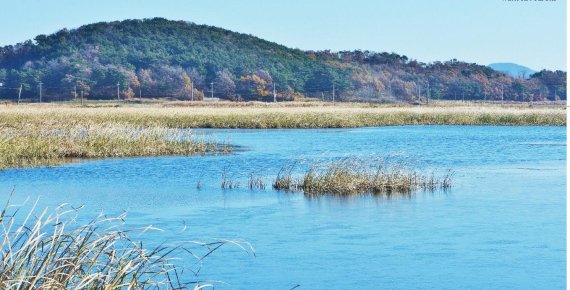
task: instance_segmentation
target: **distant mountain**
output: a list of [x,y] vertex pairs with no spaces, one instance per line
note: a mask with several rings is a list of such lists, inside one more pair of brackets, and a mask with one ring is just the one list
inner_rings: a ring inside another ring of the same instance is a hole
[[533,74],[537,72],[537,71],[521,65],[513,63],[493,63],[488,65],[490,67],[497,71],[502,72],[512,77],[517,78],[522,78],[527,79]]
[[12,45],[0,47],[0,80],[4,85],[0,90],[0,99],[17,99],[21,89],[21,98],[38,101],[41,89],[43,101],[67,100],[81,94],[90,99],[132,98],[136,97],[151,98],[200,99],[207,95],[232,100],[274,101],[274,94],[278,101],[308,98],[343,101],[388,102],[415,102],[428,96],[432,99],[471,100],[530,100],[566,98],[566,72],[543,71],[528,81],[511,77],[486,66],[454,60],[424,63],[393,52],[353,51],[306,51],[294,49],[249,35],[220,28],[183,21],[173,21],[161,18],[94,23],[74,29],[63,29],[50,35],[38,35],[35,39]]

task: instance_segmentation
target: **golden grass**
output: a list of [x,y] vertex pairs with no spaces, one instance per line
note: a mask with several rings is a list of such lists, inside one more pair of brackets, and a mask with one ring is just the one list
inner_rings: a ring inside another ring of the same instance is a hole
[[229,146],[206,140],[199,140],[187,130],[180,130],[163,127],[158,125],[140,126],[118,123],[98,123],[85,120],[81,122],[72,120],[57,122],[48,119],[44,122],[38,123],[26,121],[15,123],[9,123],[3,118],[0,127],[0,169],[55,165],[81,158],[97,158],[120,157],[203,154],[211,152],[228,152],[232,150]]
[[501,106],[466,104],[455,104],[422,106],[349,104],[309,103],[201,103],[179,102],[152,104],[96,104],[85,106],[66,104],[27,104],[21,105],[7,104],[0,107],[0,169],[60,164],[74,158],[92,158],[199,154],[231,150],[230,146],[194,139],[186,129],[191,128],[339,128],[373,126],[412,125],[526,125],[541,126],[545,125],[566,126],[566,110],[562,107],[531,107],[519,105]]
[[319,162],[313,164],[300,176],[296,177],[293,173],[295,165],[283,167],[273,183],[273,188],[277,190],[290,191],[303,191],[305,195],[310,196],[330,195],[341,196],[347,196],[363,194],[370,194],[390,197],[395,194],[400,195],[409,195],[418,190],[436,191],[441,189],[445,190],[450,188],[453,172],[449,171],[440,178],[436,177],[434,173],[423,175],[416,171],[408,169],[402,163],[388,162],[383,159],[378,160],[355,158],[346,158],[323,164]]
[[111,107],[85,107],[57,104],[31,105],[8,105],[0,108],[0,126],[20,123],[51,124],[74,122],[81,123],[88,121],[94,123],[117,123],[138,126],[161,126],[169,128],[336,128],[401,125],[529,125],[540,126],[545,125],[566,126],[566,111],[564,107],[492,106],[491,105],[401,106],[346,104],[333,105],[320,103],[286,103],[269,104],[247,103],[243,104],[225,103],[201,103],[190,106],[174,106],[166,104],[152,105],[126,105]]
[[[7,205],[0,213],[0,225],[3,229],[0,233],[0,288],[5,289],[185,289],[200,289],[214,286],[197,280],[197,274],[204,259],[225,244],[236,245],[247,253],[255,255],[253,247],[248,242],[229,240],[221,240],[208,243],[189,241],[179,246],[159,246],[155,248],[144,247],[142,242],[135,240],[130,236],[143,234],[149,230],[158,230],[152,226],[123,230],[125,214],[110,218],[101,215],[86,223],[77,223],[77,209],[67,206],[60,206],[52,212],[46,209],[39,211],[32,208],[28,213],[18,218],[19,208],[14,209]],[[189,269],[193,274],[185,273],[174,265],[175,255],[190,254],[192,259],[196,259],[195,269]]]

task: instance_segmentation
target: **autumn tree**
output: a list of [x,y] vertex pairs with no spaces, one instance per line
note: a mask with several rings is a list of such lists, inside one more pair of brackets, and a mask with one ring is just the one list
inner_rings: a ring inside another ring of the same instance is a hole
[[186,74],[188,73],[184,72],[181,77],[182,78],[183,86],[183,96],[188,99],[190,99],[192,96],[193,84],[191,78]]
[[216,78],[214,79],[215,87],[215,91],[224,98],[229,99],[235,99],[236,95],[236,86],[233,80],[234,76],[226,69],[216,72]]
[[237,90],[239,96],[245,100],[263,100],[264,97],[267,97],[272,95],[273,80],[271,76],[267,71],[261,69],[257,69],[254,73],[240,77],[239,84]]

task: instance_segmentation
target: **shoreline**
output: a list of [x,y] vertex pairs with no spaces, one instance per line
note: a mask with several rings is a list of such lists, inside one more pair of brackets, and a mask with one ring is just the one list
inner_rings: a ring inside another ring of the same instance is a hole
[[282,105],[278,104],[258,106],[252,105],[245,106],[215,106],[175,107],[160,105],[122,105],[109,107],[104,105],[84,107],[58,104],[41,104],[0,106],[0,169],[48,166],[64,163],[71,158],[91,159],[95,158],[171,156],[201,155],[211,153],[230,153],[233,149],[233,145],[200,138],[192,133],[192,129],[342,129],[394,126],[551,126],[566,127],[566,108],[482,106],[387,106],[373,107],[351,104],[296,106],[292,104]]

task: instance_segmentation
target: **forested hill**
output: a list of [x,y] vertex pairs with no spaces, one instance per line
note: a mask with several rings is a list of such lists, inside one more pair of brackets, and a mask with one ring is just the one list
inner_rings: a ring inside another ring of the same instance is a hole
[[0,98],[16,99],[21,88],[22,98],[34,99],[41,94],[45,100],[58,100],[72,98],[81,93],[87,98],[102,99],[119,98],[145,97],[149,98],[168,97],[183,99],[201,99],[204,95],[216,97],[235,100],[273,100],[274,90],[278,100],[289,100],[309,97],[330,99],[334,96],[338,101],[407,102],[424,101],[427,96],[433,99],[500,99],[521,101],[566,99],[566,72],[541,71],[525,79],[513,78],[485,66],[453,60],[426,64],[395,53],[381,53],[366,51],[305,51],[293,49],[252,36],[205,25],[156,18],[151,19],[92,24],[71,30],[64,29],[50,35],[39,35],[34,40],[0,48]]

